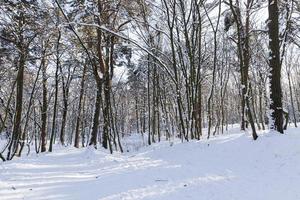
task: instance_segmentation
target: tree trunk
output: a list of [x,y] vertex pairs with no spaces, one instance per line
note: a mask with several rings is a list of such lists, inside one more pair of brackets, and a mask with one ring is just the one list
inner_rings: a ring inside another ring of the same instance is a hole
[[16,152],[20,136],[21,136],[21,120],[22,116],[23,98],[23,89],[24,73],[26,56],[24,50],[25,52],[25,50],[21,48],[21,53],[19,63],[17,76],[16,83],[17,90],[16,91],[16,95],[15,112],[13,128],[11,140],[9,144],[8,149],[7,160],[11,160]]
[[84,88],[86,72],[86,68],[87,68],[86,64],[85,64],[83,69],[81,83],[80,93],[79,97],[78,108],[78,112],[76,121],[75,138],[74,146],[77,148],[79,148],[79,130],[81,119],[81,113],[82,101],[84,92]]
[[275,130],[279,132],[279,133],[283,133],[283,115],[282,100],[281,77],[280,51],[279,40],[279,26],[278,17],[279,13],[278,8],[278,0],[269,0],[268,11],[269,9],[269,20],[268,24],[269,30],[269,42],[270,54],[269,58],[270,63],[271,73],[269,77],[270,81],[270,96],[271,104],[270,102],[271,117],[271,121],[270,128]]
[[41,119],[42,124],[41,127],[41,152],[45,152],[46,151],[47,135],[47,111],[48,107],[47,96],[47,80],[46,71],[46,67],[47,66],[43,65],[42,70],[42,94],[43,98],[42,102]]
[[50,141],[49,148],[49,152],[52,152],[54,140],[56,133],[56,116],[57,112],[58,94],[58,82],[59,84],[58,74],[60,62],[59,48],[59,44],[61,36],[61,32],[59,31],[58,30],[58,35],[56,47],[56,64],[55,81],[55,92],[54,101],[53,110],[52,127]]

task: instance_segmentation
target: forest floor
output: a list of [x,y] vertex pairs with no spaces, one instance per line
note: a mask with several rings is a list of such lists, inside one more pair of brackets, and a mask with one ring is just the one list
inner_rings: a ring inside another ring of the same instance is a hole
[[[102,150],[95,150],[87,148],[81,149],[56,147],[54,153],[46,153],[37,155],[33,154],[4,163],[0,163],[0,200],[16,200],[20,199],[35,200],[95,200],[127,200],[146,199],[183,200],[187,199],[198,200],[300,200],[300,129],[290,128],[285,135],[269,132],[261,132],[257,141],[253,141],[248,133],[242,133],[235,128],[228,133],[214,137],[209,140],[194,141],[182,143],[178,141],[173,143],[163,142],[146,147],[133,146],[135,142],[125,144],[127,148],[133,148],[137,150],[122,154],[116,153],[112,155]],[[133,141],[138,139],[133,137]]]

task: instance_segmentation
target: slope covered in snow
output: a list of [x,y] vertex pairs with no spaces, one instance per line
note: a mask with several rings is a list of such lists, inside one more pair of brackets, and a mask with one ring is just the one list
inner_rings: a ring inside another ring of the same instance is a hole
[[111,155],[101,150],[64,148],[58,149],[53,153],[26,156],[6,163],[1,163],[0,180],[0,199],[5,200],[29,199],[27,200],[58,199],[74,200],[79,199],[125,200],[140,199],[155,199],[182,200],[186,199],[199,200],[246,200],[250,199],[261,200],[295,200],[300,199],[300,129],[289,129],[288,133],[284,135],[273,133],[262,133],[257,141],[253,141],[250,136],[236,131],[207,140],[184,143],[176,142],[172,145],[168,142],[164,142],[140,149],[136,152]]

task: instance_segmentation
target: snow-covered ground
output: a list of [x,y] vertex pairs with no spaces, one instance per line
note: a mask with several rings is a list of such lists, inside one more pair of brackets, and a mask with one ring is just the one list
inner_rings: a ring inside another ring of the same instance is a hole
[[0,200],[15,200],[22,199],[35,200],[55,200],[59,199],[68,200],[86,199],[91,200],[113,200],[154,199],[183,200],[187,199],[200,200],[300,200],[300,129],[290,128],[287,134],[282,135],[274,133],[262,133],[257,141],[253,141],[249,135],[236,131],[207,140],[185,143],[175,142],[172,146],[168,141],[148,147],[139,148],[137,152],[110,155],[102,150],[63,148],[57,149],[53,153],[25,156],[6,163],[0,163]]

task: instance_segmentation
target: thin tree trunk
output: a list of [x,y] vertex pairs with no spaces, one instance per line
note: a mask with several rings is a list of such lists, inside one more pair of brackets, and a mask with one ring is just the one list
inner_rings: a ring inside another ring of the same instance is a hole
[[78,106],[78,112],[76,121],[75,136],[74,146],[77,148],[79,148],[79,129],[81,121],[81,115],[82,101],[84,93],[85,80],[87,65],[85,64],[83,68],[82,77],[81,81],[80,92]]
[[46,151],[47,135],[47,111],[48,107],[47,96],[47,82],[46,67],[47,66],[43,65],[42,70],[42,92],[43,100],[42,98],[41,123],[42,123],[41,128],[41,152],[45,152]]
[[53,148],[54,139],[56,134],[56,116],[57,112],[58,96],[58,85],[59,81],[58,74],[60,62],[59,48],[59,44],[61,36],[61,32],[59,30],[58,32],[57,47],[56,64],[55,81],[55,94],[54,98],[53,113],[52,124],[52,128],[51,132],[49,148],[49,152],[52,152]]
[[293,94],[291,82],[290,72],[287,73],[288,78],[288,82],[290,94],[291,106],[292,106],[293,118],[294,124],[296,128],[297,126],[297,122],[295,110],[294,103]]

